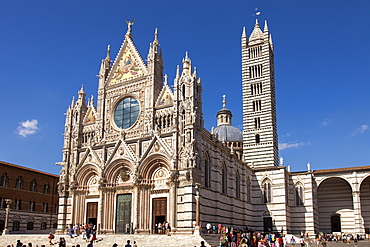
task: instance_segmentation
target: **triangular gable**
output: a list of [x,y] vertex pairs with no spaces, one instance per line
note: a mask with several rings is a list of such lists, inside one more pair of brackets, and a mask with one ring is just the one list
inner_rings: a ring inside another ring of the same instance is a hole
[[158,99],[156,103],[156,108],[161,108],[171,106],[173,105],[173,94],[171,90],[168,85],[165,85],[162,89],[161,93],[159,95]]
[[147,73],[147,69],[145,64],[139,53],[136,48],[130,36],[126,35],[126,38],[122,45],[120,50],[113,65],[109,76],[107,85],[110,86],[130,79],[139,77]]
[[92,107],[90,108],[89,108],[87,113],[84,118],[83,123],[83,125],[88,125],[97,123],[96,122],[96,114],[93,107]]

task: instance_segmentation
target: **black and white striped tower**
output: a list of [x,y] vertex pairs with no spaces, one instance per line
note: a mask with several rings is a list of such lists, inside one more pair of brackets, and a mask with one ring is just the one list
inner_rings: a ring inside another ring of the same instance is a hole
[[262,31],[257,19],[253,31],[248,39],[244,28],[241,39],[242,51],[242,79],[243,101],[243,149],[244,161],[249,165],[255,167],[278,166],[278,142],[276,118],[276,105],[274,75],[274,53],[272,39],[268,29],[267,22],[265,22],[264,30]]

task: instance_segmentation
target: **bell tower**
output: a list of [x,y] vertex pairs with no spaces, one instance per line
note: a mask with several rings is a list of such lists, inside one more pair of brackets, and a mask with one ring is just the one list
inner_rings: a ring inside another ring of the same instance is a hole
[[274,70],[274,50],[271,36],[266,21],[262,32],[257,19],[254,28],[249,39],[244,28],[241,39],[242,51],[242,79],[243,101],[243,147],[244,161],[249,165],[255,167],[278,166],[278,142],[276,118],[276,104],[275,93]]

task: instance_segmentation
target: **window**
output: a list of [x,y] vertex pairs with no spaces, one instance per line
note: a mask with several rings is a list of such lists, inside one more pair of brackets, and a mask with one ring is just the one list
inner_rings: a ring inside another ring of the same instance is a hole
[[260,143],[260,135],[258,134],[255,135],[255,140],[256,144]]
[[3,174],[0,179],[0,187],[8,187],[8,183],[9,179],[7,173],[3,173]]
[[260,65],[254,65],[249,67],[249,77],[250,79],[259,78],[263,76],[263,68],[262,64],[258,64]]
[[42,213],[43,212],[48,212],[48,203],[43,203]]
[[5,198],[0,198],[0,207],[1,209],[5,209],[6,207],[6,203]]
[[37,184],[35,179],[32,179],[30,185],[30,191],[35,192],[37,191]]
[[272,183],[268,180],[266,180],[263,184],[263,199],[264,203],[271,203],[272,201],[271,184]]
[[295,205],[298,206],[303,206],[303,187],[301,183],[298,183],[295,187]]
[[19,190],[23,189],[23,180],[22,176],[18,176],[16,180],[16,183],[15,188],[17,189],[21,189]]
[[226,194],[227,192],[227,169],[225,164],[223,164],[222,173],[222,193]]
[[13,221],[12,231],[19,231],[20,227],[20,222],[18,221]]
[[254,58],[262,56],[262,46],[258,46],[256,47],[251,47],[249,50],[249,58]]
[[34,222],[27,222],[27,230],[33,230],[34,228]]
[[236,171],[235,187],[236,189],[236,198],[240,199],[241,196],[239,195],[241,195],[240,190],[240,175],[238,171]]
[[205,160],[204,173],[205,186],[206,188],[210,188],[211,186],[211,168],[209,162],[208,155]]
[[131,97],[127,97],[119,102],[114,112],[114,121],[117,127],[124,129],[130,128],[136,121],[138,118],[140,110],[138,101],[135,99]]
[[49,194],[50,193],[49,190],[50,192],[50,187],[48,182],[46,182],[44,186],[44,192],[45,194]]
[[261,100],[256,100],[252,102],[252,108],[253,112],[257,112],[261,111],[261,109],[262,105]]
[[14,209],[17,210],[21,210],[21,200],[19,200],[15,199],[14,202]]
[[249,176],[247,179],[247,192],[246,190],[247,196],[247,202],[249,202],[250,204],[251,200],[251,184]]
[[47,223],[45,222],[41,222],[41,226],[40,229],[42,230],[46,230],[47,226]]
[[260,127],[260,117],[257,117],[254,119],[255,129],[259,129]]
[[29,207],[28,211],[35,211],[35,202],[30,201],[29,203]]
[[54,213],[58,213],[58,205],[54,205]]
[[262,84],[260,81],[259,83],[255,83],[251,84],[251,95],[257,95],[262,94]]

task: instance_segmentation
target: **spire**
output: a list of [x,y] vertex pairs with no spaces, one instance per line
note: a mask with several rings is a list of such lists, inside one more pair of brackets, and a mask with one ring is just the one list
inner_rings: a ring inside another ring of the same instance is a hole
[[168,76],[166,73],[164,76],[164,85],[166,85],[167,87],[168,83]]
[[243,27],[242,36],[242,38],[246,38],[246,29],[247,28]]
[[221,108],[226,109],[226,95],[223,95],[223,99],[222,104],[223,102],[223,107]]
[[264,33],[268,32],[268,27],[267,20],[265,20],[264,27]]
[[107,50],[107,54],[105,59],[108,60],[110,60],[110,46],[108,43]]
[[250,36],[249,41],[249,45],[257,44],[262,43],[264,39],[264,35],[262,31],[258,22],[258,19],[256,19],[256,21],[253,32],[252,33]]
[[185,57],[182,61],[183,65],[183,74],[185,73],[187,74],[191,74],[191,61],[189,57],[188,58],[188,53],[187,51]]
[[156,28],[155,31],[154,36],[154,40],[152,44],[152,52],[157,53],[158,53],[159,42],[158,39],[158,28]]

